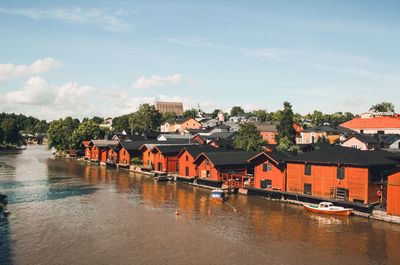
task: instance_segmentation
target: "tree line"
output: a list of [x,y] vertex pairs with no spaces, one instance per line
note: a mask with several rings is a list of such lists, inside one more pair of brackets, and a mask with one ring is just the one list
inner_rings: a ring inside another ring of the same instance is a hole
[[22,134],[41,135],[46,134],[48,127],[48,123],[44,120],[40,120],[31,116],[27,116],[20,114],[9,114],[2,112],[4,113],[0,113],[0,147],[12,145],[17,146],[24,144],[24,139]]

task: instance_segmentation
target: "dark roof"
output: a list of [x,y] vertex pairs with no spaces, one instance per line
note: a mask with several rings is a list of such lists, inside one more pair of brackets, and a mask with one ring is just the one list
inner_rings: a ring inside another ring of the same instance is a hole
[[263,152],[259,153],[255,156],[250,159],[249,158],[249,162],[253,162],[260,157],[264,156],[269,158],[276,162],[278,164],[280,164],[286,162],[286,160],[291,158],[296,155],[294,154],[296,153],[281,151],[275,151],[273,152]]
[[276,151],[277,149],[277,144],[265,144],[264,146],[269,149],[273,151]]
[[356,132],[350,129],[340,126],[333,126],[323,125],[319,125],[309,128],[305,129],[302,131],[306,133],[311,132],[325,132],[329,135],[333,134],[337,135],[342,134],[349,134],[356,133]]
[[143,136],[147,139],[156,139],[161,133],[162,132],[149,131],[145,131],[147,132],[143,132],[142,135]]
[[213,140],[209,143],[214,142],[218,145],[219,148],[228,149],[232,149],[234,145],[234,141],[233,140],[217,139],[218,140]]
[[207,139],[216,140],[223,139],[228,140],[226,139],[231,139],[237,134],[234,132],[215,132],[205,136],[203,138]]
[[188,146],[181,150],[180,155],[184,153],[184,151],[187,151],[191,156],[195,158],[200,154],[204,152],[219,152],[223,151],[219,148],[207,145],[191,145],[193,146]]
[[254,123],[254,124],[260,132],[277,132],[277,126],[279,123],[280,122],[272,121],[265,121],[267,122],[258,123]]
[[[355,138],[364,143],[371,144],[379,144],[379,141],[371,135],[365,134],[357,134],[353,136]],[[350,137],[349,139],[351,139]]]
[[181,151],[183,149],[192,145],[158,145],[152,150],[158,149],[162,154],[167,155],[178,155]]
[[120,142],[120,146],[124,148],[129,152],[130,151],[135,151],[139,150],[139,149],[142,145],[147,144],[157,143],[157,141],[155,140],[151,140],[133,141],[128,140],[126,141],[122,141]]
[[396,164],[396,159],[392,153],[384,151],[379,150],[367,151],[362,151],[354,148],[350,148],[337,146],[333,146],[317,150],[306,153],[300,154],[292,158],[285,160],[288,162],[315,163],[320,164],[336,164],[355,165],[362,166],[385,165],[392,165]]
[[244,166],[248,164],[249,159],[257,154],[257,152],[245,151],[241,151],[231,150],[233,151],[217,152],[204,152],[197,156],[198,157],[194,160],[197,161],[203,156],[204,156],[210,160],[213,165],[217,167],[226,166],[237,166],[239,165]]

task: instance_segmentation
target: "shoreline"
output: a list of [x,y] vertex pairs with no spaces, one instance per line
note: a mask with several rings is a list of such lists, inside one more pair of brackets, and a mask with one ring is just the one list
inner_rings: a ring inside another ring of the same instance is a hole
[[[391,215],[389,215],[385,212],[380,210],[374,210],[370,213],[360,212],[362,211],[353,210],[353,215],[373,220],[380,221],[392,224],[396,224],[400,225],[400,217]],[[121,169],[125,171],[137,173],[147,177],[154,177],[154,173],[150,172],[144,172],[138,169],[141,168],[137,166],[133,166],[129,168],[120,168],[117,166],[100,165],[91,161],[80,158],[70,157],[65,157],[55,156],[59,158],[64,158],[71,159],[77,162],[83,162],[88,163],[99,166],[106,167],[108,166],[111,169],[117,169],[117,170]],[[303,205],[308,203],[286,199],[282,199],[270,198],[266,196],[247,194],[248,189],[245,189],[237,193],[243,196],[252,196],[266,199],[267,200],[274,201],[282,203],[290,204],[300,206],[298,207],[303,207]],[[213,187],[189,182],[181,181],[177,181],[175,176],[168,181],[171,181],[183,183],[187,185],[193,186],[205,189],[214,189]]]

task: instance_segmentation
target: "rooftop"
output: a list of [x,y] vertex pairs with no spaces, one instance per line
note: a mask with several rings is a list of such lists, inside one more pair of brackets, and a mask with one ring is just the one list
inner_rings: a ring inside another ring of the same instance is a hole
[[341,126],[351,129],[377,129],[396,128],[400,129],[400,116],[383,116],[381,117],[359,118],[354,118],[351,120],[341,124]]

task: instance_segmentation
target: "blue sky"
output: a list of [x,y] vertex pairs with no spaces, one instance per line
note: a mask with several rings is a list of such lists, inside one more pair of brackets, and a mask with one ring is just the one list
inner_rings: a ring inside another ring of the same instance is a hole
[[187,108],[198,105],[207,112],[217,108],[228,110],[235,105],[242,105],[246,110],[263,109],[276,111],[286,99],[291,102],[295,111],[305,114],[316,109],[330,113],[338,111],[366,112],[372,104],[385,100],[400,106],[400,5],[399,1],[234,1],[152,1],[67,1],[57,4],[51,1],[2,1],[0,7],[0,111],[23,113],[49,119],[70,115],[80,117],[96,115],[115,116],[134,111],[140,103],[158,100],[182,100]]

